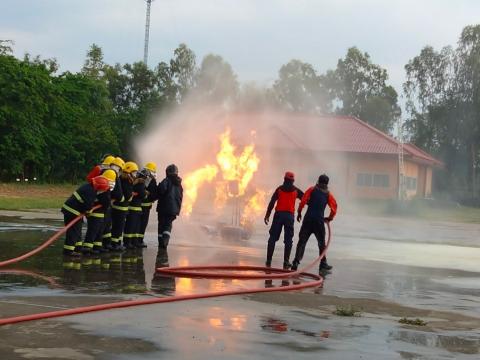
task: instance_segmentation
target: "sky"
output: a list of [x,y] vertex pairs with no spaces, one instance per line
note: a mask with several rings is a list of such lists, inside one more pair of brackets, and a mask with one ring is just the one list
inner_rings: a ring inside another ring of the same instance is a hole
[[[349,47],[354,46],[369,53],[373,62],[387,69],[390,77],[389,83],[400,93],[405,78],[404,65],[427,44],[439,49],[447,44],[454,46],[463,27],[480,22],[480,0],[363,0],[153,0],[151,18],[149,66],[154,66],[161,61],[168,61],[179,44],[184,42],[196,53],[198,64],[206,54],[213,53],[220,55],[231,64],[241,82],[254,81],[267,86],[276,79],[279,68],[292,59],[299,59],[312,64],[319,74],[335,67],[338,59],[344,56]],[[82,67],[88,47],[94,42],[102,47],[105,61],[110,64],[139,61],[143,59],[143,49],[146,0],[0,0],[0,39],[14,40],[15,55],[21,57],[26,52],[46,58],[54,57],[59,61],[62,71],[77,71]]]

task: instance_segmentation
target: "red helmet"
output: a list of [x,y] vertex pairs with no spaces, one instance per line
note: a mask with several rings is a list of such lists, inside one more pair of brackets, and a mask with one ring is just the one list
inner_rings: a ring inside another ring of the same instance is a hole
[[96,191],[106,191],[110,189],[109,182],[105,177],[101,176],[97,176],[92,179],[92,183],[93,187]]
[[295,176],[293,172],[287,171],[284,176],[284,178],[290,180],[294,180],[295,178]]

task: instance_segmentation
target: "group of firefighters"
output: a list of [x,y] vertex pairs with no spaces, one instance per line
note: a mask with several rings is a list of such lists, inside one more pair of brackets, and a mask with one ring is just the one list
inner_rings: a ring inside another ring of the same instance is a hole
[[[174,220],[180,213],[183,196],[183,190],[177,166],[173,164],[166,167],[166,177],[157,185],[156,176],[157,165],[153,162],[148,162],[141,170],[134,161],[125,162],[119,157],[106,155],[100,164],[94,167],[87,176],[87,182],[76,190],[66,201],[61,210],[64,215],[64,224],[68,226],[63,253],[67,256],[93,255],[105,252],[121,252],[131,249],[148,247],[143,240],[153,202],[157,201],[158,227],[158,249],[167,249]],[[275,245],[284,229],[284,255],[283,268],[297,270],[304,255],[306,245],[311,235],[315,235],[320,253],[325,249],[325,227],[323,223],[332,221],[337,211],[336,199],[328,189],[329,177],[324,174],[319,176],[317,183],[304,193],[294,185],[295,176],[293,172],[287,171],[284,176],[283,184],[276,189],[270,200],[264,220],[267,226],[274,207],[275,212],[269,234],[267,249],[266,267],[271,267]],[[293,244],[296,199],[300,200],[297,212],[297,222],[302,221],[302,209],[308,205],[301,227],[293,263],[289,263]],[[70,223],[81,214],[86,214],[87,231],[82,241],[82,222]],[[319,272],[332,270],[324,256],[319,265]],[[329,217],[325,217],[324,212],[328,205],[330,209]]]
[[[67,230],[63,253],[67,256],[77,257],[82,255],[94,255],[106,252],[122,252],[130,249],[147,247],[144,241],[144,236],[153,202],[157,201],[158,227],[158,239],[159,247],[166,249],[169,242],[173,222],[180,212],[183,195],[183,190],[177,166],[173,164],[166,167],[166,177],[157,185],[156,176],[157,165],[153,162],[148,162],[141,170],[133,160],[126,162],[119,157],[108,155],[103,157],[101,163],[93,168],[87,176],[87,182],[74,191],[62,206],[65,226],[70,225]],[[87,221],[87,232],[82,240],[82,222],[70,223],[81,214],[85,214]]]

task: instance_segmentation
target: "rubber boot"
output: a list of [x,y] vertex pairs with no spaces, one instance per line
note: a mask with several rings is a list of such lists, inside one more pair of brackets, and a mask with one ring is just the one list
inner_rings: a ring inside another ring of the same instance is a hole
[[125,247],[120,244],[122,243],[118,242],[112,242],[111,248],[111,252],[121,252],[125,251]]
[[135,243],[134,243],[136,248],[147,248],[147,244],[145,244],[144,240],[143,242],[143,238],[138,237],[136,238],[135,239]]
[[159,248],[166,250],[168,246],[169,242],[169,238],[167,237],[161,237],[163,238],[159,238]]
[[292,271],[296,271],[298,268],[299,263],[295,258],[292,264],[291,269]]
[[127,250],[131,250],[136,248],[135,247],[132,242],[132,239],[131,238],[128,238],[124,239],[124,246]]
[[267,256],[266,263],[265,263],[267,267],[271,267],[271,263],[275,248],[275,243],[269,242],[268,241],[267,248]]
[[286,244],[284,250],[284,256],[283,269],[287,270],[291,268],[292,265],[289,261],[292,248],[292,244]]
[[108,250],[103,248],[103,246],[99,246],[95,245],[93,248],[93,250],[100,254],[103,253],[108,252]]
[[102,252],[107,252],[111,251],[112,247],[111,240],[110,238],[106,238],[102,239],[102,247],[104,251]]
[[80,253],[73,250],[69,250],[65,249],[63,250],[63,254],[64,256],[73,257],[80,257],[81,255]]

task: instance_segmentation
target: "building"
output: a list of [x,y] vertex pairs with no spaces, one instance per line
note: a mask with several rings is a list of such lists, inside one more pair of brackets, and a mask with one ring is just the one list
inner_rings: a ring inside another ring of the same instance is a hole
[[[326,173],[331,177],[332,189],[338,196],[352,198],[395,199],[399,197],[399,142],[395,139],[357,118],[349,116],[319,116],[288,113],[290,114],[275,114],[275,121],[267,121],[269,125],[264,130],[263,137],[260,133],[259,151],[267,163],[262,166],[261,172],[278,173],[284,169],[290,169],[297,172],[297,182],[305,187],[315,182],[321,173]],[[403,144],[404,162],[404,194],[406,198],[431,198],[433,169],[443,167],[441,162],[412,144]],[[263,120],[266,115],[262,115],[257,123]]]

